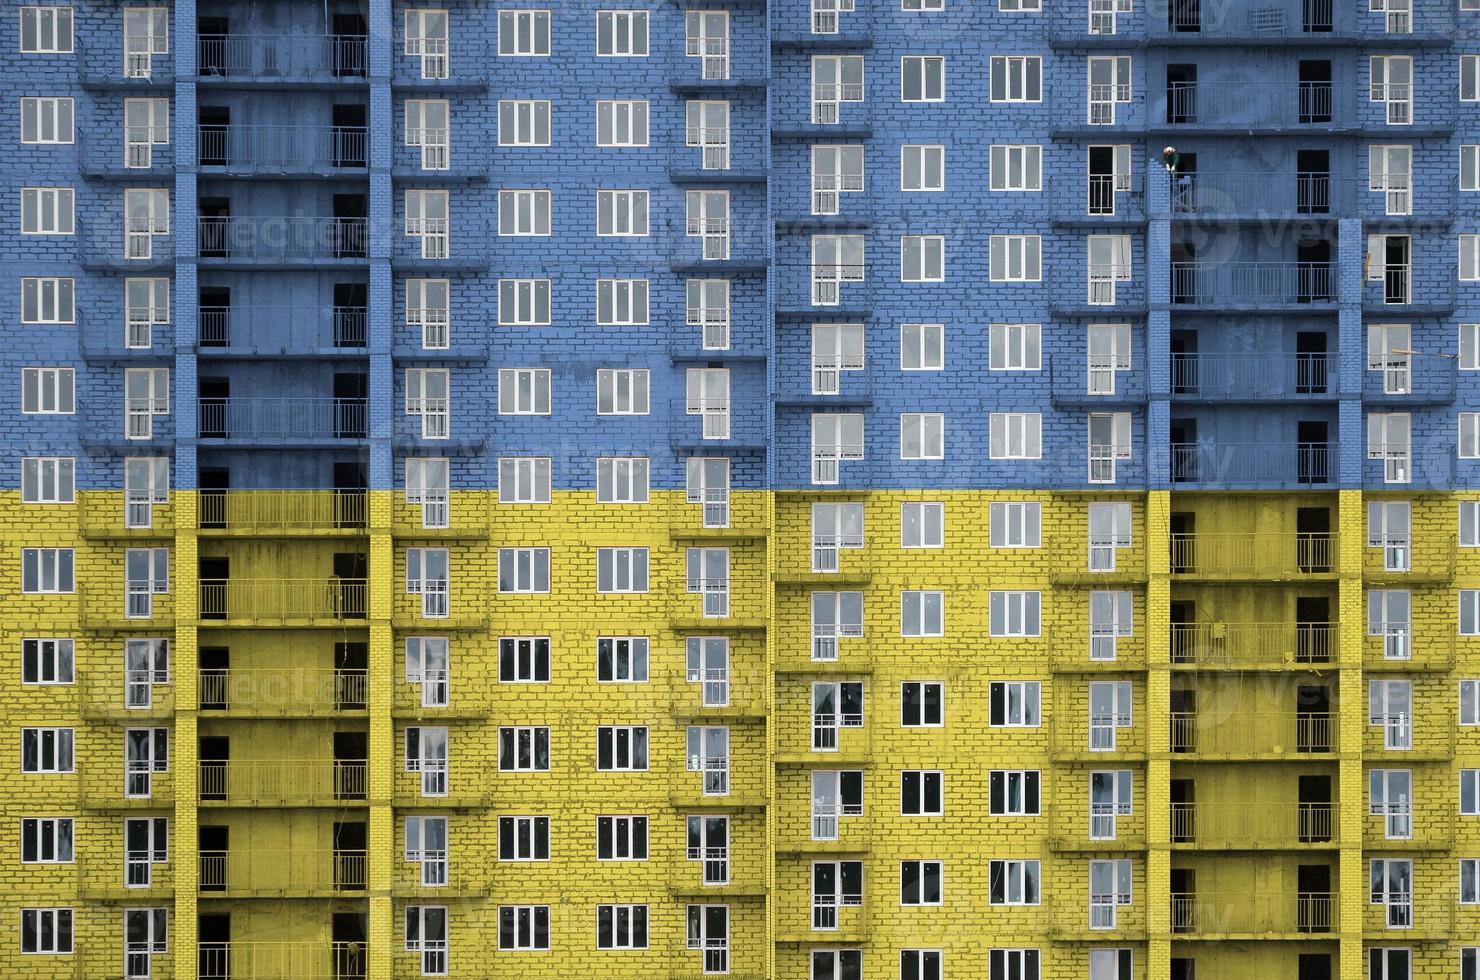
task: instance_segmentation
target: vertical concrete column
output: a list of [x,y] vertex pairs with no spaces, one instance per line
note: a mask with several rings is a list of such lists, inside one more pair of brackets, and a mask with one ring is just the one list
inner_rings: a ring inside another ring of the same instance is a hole
[[369,631],[367,668],[369,731],[367,759],[369,808],[367,869],[369,898],[368,937],[368,980],[389,980],[392,972],[392,953],[387,941],[393,934],[391,886],[396,849],[394,812],[392,807],[395,748],[391,710],[394,655],[391,624],[393,553],[389,530],[391,521],[391,490],[372,489],[368,495],[370,529],[367,590]]
[[1150,162],[1146,174],[1148,223],[1146,256],[1148,312],[1146,332],[1146,365],[1148,385],[1147,430],[1146,442],[1148,485],[1152,488],[1167,487],[1170,477],[1169,457],[1170,329],[1170,211],[1168,178],[1164,168],[1155,162]]
[[172,929],[176,963],[196,961],[198,878],[198,689],[198,639],[197,620],[198,606],[197,495],[193,489],[171,494],[176,525],[174,582],[176,626],[171,658],[176,700],[172,750],[175,792],[172,851],[175,893]]
[[1148,560],[1145,630],[1147,649],[1146,701],[1147,735],[1147,761],[1145,781],[1147,848],[1145,885],[1148,937],[1147,980],[1170,980],[1170,715],[1170,637],[1169,632],[1170,604],[1169,523],[1171,503],[1168,490],[1152,490],[1147,496],[1145,536]]
[[1365,242],[1360,219],[1343,218],[1338,223],[1336,283],[1338,307],[1337,365],[1333,376],[1337,379],[1339,400],[1336,440],[1338,447],[1338,485],[1343,488],[1360,488],[1363,463],[1366,455],[1365,430],[1361,399],[1365,367],[1366,345],[1362,313],[1362,297]]
[[1336,704],[1336,740],[1339,759],[1336,826],[1340,846],[1337,884],[1338,902],[1339,980],[1360,980],[1364,976],[1363,925],[1367,901],[1368,878],[1363,859],[1362,844],[1365,792],[1362,752],[1365,696],[1363,688],[1364,605],[1362,565],[1365,530],[1365,507],[1361,490],[1341,490],[1338,495],[1337,520],[1337,567],[1339,578],[1337,645],[1338,688]]

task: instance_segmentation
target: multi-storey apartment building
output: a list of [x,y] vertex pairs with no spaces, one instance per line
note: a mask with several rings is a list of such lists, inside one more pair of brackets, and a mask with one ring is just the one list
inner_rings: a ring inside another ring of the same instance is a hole
[[159,5],[15,4],[4,17],[0,288],[9,420],[2,425],[0,735],[0,965],[13,978],[735,977],[799,980],[1477,979],[1480,969],[1480,5],[1476,0],[800,0],[526,4],[185,0]]

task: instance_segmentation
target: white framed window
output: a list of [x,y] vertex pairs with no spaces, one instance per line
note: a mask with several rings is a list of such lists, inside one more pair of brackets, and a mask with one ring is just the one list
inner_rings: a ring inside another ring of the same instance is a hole
[[551,194],[549,190],[500,190],[498,196],[500,236],[549,236],[551,232]]
[[1041,282],[1041,235],[991,235],[990,240],[990,253],[989,276],[992,281],[1017,282]]
[[811,208],[813,214],[839,214],[842,194],[863,192],[865,186],[864,165],[864,148],[862,144],[814,144],[811,148]]
[[1087,420],[1088,446],[1088,483],[1114,483],[1116,479],[1116,461],[1130,459],[1132,455],[1132,417],[1130,413],[1089,413]]
[[839,394],[842,373],[864,370],[865,362],[865,336],[863,324],[832,323],[814,323],[811,330],[812,394]]
[[74,592],[74,548],[21,548],[22,568],[22,594],[65,594]]
[[548,773],[551,769],[551,729],[542,725],[503,725],[499,730],[499,770],[503,773]]
[[20,941],[19,946],[21,954],[73,954],[73,930],[74,914],[71,908],[27,908],[20,909]]
[[75,322],[75,280],[71,277],[21,277],[21,323],[26,324],[71,324]]
[[939,770],[902,770],[901,775],[901,802],[900,815],[905,816],[943,816],[943,772]]
[[123,400],[125,437],[132,440],[147,440],[153,437],[153,418],[169,414],[170,377],[168,368],[129,368],[124,371],[124,396]]
[[450,566],[450,551],[446,548],[406,548],[406,594],[421,595],[421,615],[426,618],[446,618],[449,614]]
[[1042,102],[1042,60],[1040,56],[991,56],[990,61],[990,97],[992,102],[1023,103]]
[[551,53],[550,26],[551,17],[549,9],[517,9],[498,11],[498,52],[500,57],[548,57]]
[[1116,283],[1130,280],[1132,276],[1131,238],[1127,235],[1091,235],[1086,237],[1086,262],[1087,304],[1092,305],[1115,305],[1117,292]]
[[649,818],[644,815],[602,815],[596,817],[596,858],[601,861],[644,861],[648,859]]
[[447,170],[450,166],[450,101],[443,99],[407,99],[404,103],[404,141],[406,146],[420,149],[420,169],[424,171]]
[[431,636],[412,636],[405,639],[405,681],[420,688],[421,698],[420,702],[423,707],[447,707],[450,702],[450,649],[447,637]]
[[74,641],[69,638],[24,638],[22,642],[21,673],[22,684],[74,684]]
[[[813,770],[811,779],[812,787],[812,840],[835,840],[839,838],[840,818],[863,815],[863,772],[858,770]],[[916,803],[920,799],[916,793]]]
[[862,976],[863,952],[859,949],[813,949],[810,954],[811,966],[810,980],[859,980]]
[[419,865],[420,887],[445,887],[448,883],[448,818],[444,816],[406,816],[405,821],[405,862]]
[[1108,57],[1088,57],[1087,62],[1087,124],[1092,125],[1113,125],[1116,121],[1116,108],[1118,104],[1132,102],[1132,58],[1128,56],[1112,56]]
[[69,97],[21,97],[21,144],[48,145],[72,144],[74,140],[74,100]]
[[1369,773],[1369,815],[1383,817],[1385,838],[1399,840],[1412,838],[1412,771],[1405,769],[1372,769]]
[[164,236],[170,234],[170,199],[168,190],[156,188],[131,188],[124,191],[125,252],[126,258],[133,260],[150,259],[153,255],[154,236]]
[[152,614],[152,596],[158,594],[169,594],[169,550],[165,548],[125,548],[125,615],[130,618],[149,618]]
[[167,7],[125,7],[123,11],[124,72],[126,78],[151,78],[153,55],[168,55],[168,23],[169,13]]
[[938,144],[903,144],[901,148],[901,192],[941,192],[945,190],[945,146]]
[[1460,769],[1459,774],[1459,811],[1461,816],[1480,816],[1480,769]]
[[945,278],[945,235],[907,235],[900,238],[900,272],[902,282],[943,282]]
[[648,767],[648,726],[598,726],[596,734],[596,771],[646,771]]
[[551,502],[551,479],[552,465],[549,457],[500,457],[499,462],[499,503],[518,504],[546,504]]
[[1411,503],[1405,500],[1373,500],[1368,502],[1367,527],[1367,547],[1383,549],[1385,571],[1404,572],[1411,569]]
[[19,22],[20,52],[24,54],[68,54],[73,52],[73,8],[69,6],[36,5],[19,7]]
[[903,681],[901,685],[901,727],[942,727],[944,723],[944,683],[939,681]]
[[724,726],[689,726],[686,731],[686,771],[702,773],[702,791],[704,796],[723,796],[729,794],[730,782],[729,728]]
[[991,770],[989,774],[989,813],[994,816],[1036,816],[1040,814],[1041,774],[1040,770]]
[[1411,125],[1413,121],[1414,84],[1415,80],[1412,56],[1403,55],[1373,55],[1369,61],[1369,100],[1374,103],[1385,103],[1387,125]]
[[1041,635],[1041,593],[1037,591],[1010,591],[994,590],[989,592],[989,634],[996,637],[1035,637]]
[[989,504],[989,548],[1041,548],[1041,503],[1032,501],[996,501]]
[[1473,459],[1480,458],[1480,413],[1470,412],[1460,412],[1458,416],[1458,456],[1462,459]]
[[940,591],[908,590],[901,592],[901,637],[944,637],[944,593]]
[[1389,859],[1371,859],[1370,866],[1370,904],[1385,906],[1386,928],[1413,928],[1413,863],[1411,859]]
[[1041,681],[994,681],[989,683],[989,724],[993,727],[1039,727],[1041,723]]
[[901,101],[906,103],[915,102],[943,102],[945,98],[945,84],[946,58],[939,56],[903,56],[901,60]]
[[[1115,840],[1117,817],[1133,815],[1133,770],[1119,770],[1092,770],[1089,774],[1089,838],[1096,840]],[[1174,813],[1178,812],[1174,804]]]
[[687,190],[685,194],[685,236],[701,238],[702,249],[701,256],[704,261],[724,261],[730,257],[730,192],[726,190]]
[[1480,680],[1469,679],[1459,681],[1458,689],[1459,711],[1459,725],[1468,726],[1480,725]]
[[23,457],[21,461],[21,502],[25,504],[69,504],[75,501],[75,460],[71,457]]
[[597,10],[596,15],[596,53],[598,57],[646,57],[649,52],[649,12],[645,10]]
[[729,170],[731,163],[730,103],[726,100],[690,100],[685,102],[685,146],[701,149],[700,161],[702,170]]
[[812,414],[811,427],[813,464],[812,481],[813,485],[831,485],[840,482],[840,460],[864,459],[864,416],[860,413],[819,413]]
[[863,102],[865,97],[864,72],[864,58],[860,55],[815,55],[812,59],[812,104],[811,123],[817,125],[834,125],[840,123],[840,105],[850,102]]
[[596,193],[596,234],[600,237],[646,237],[649,229],[649,192],[645,190],[601,190]]
[[686,593],[701,595],[702,615],[707,618],[726,617],[730,614],[730,557],[728,548],[687,548],[686,553]]
[[902,413],[900,417],[900,458],[908,460],[935,460],[944,459],[944,413]]
[[649,102],[645,100],[601,100],[596,103],[596,138],[598,147],[613,148],[638,148],[649,146]]
[[169,730],[165,728],[129,728],[124,730],[124,764],[125,773],[124,796],[128,798],[149,798],[152,794],[152,774],[156,772],[167,772],[169,768]]
[[1413,698],[1411,682],[1404,680],[1374,680],[1369,682],[1369,726],[1384,728],[1384,748],[1389,751],[1412,749]]
[[649,411],[649,391],[650,373],[648,369],[598,369],[596,373],[596,411],[598,415],[647,415]]
[[1460,56],[1459,99],[1463,102],[1480,101],[1480,55],[1471,55],[1466,54]]
[[903,502],[901,506],[901,548],[944,548],[944,502]]
[[943,904],[943,862],[938,860],[902,860],[900,864],[900,906],[938,906]]
[[420,792],[422,797],[442,797],[448,794],[449,744],[449,731],[447,727],[410,726],[405,729],[405,772],[420,773]]
[[1412,448],[1411,417],[1410,413],[1388,413],[1370,412],[1367,417],[1367,459],[1383,461],[1385,483],[1398,484],[1410,484],[1412,477]]
[[597,641],[597,681],[607,683],[647,683],[649,676],[649,641],[647,637],[599,637]]
[[498,323],[503,326],[548,326],[551,321],[551,279],[509,279],[499,279]]
[[597,949],[640,950],[648,949],[648,905],[597,904]]
[[1387,145],[1375,144],[1369,146],[1368,160],[1369,164],[1368,191],[1384,194],[1385,213],[1389,215],[1407,215],[1412,213],[1413,149],[1412,145]]
[[910,12],[940,12],[945,10],[945,0],[901,0],[901,9]]
[[1460,234],[1458,238],[1459,260],[1459,270],[1458,275],[1460,281],[1475,281],[1480,280],[1480,234]]
[[813,235],[811,241],[812,263],[812,306],[837,306],[841,303],[842,282],[864,282],[866,277],[865,240],[862,235]]
[[1480,635],[1480,590],[1472,589],[1462,589],[1458,591],[1459,605],[1459,634],[1465,636],[1473,636]]
[[498,104],[498,143],[504,147],[547,147],[551,145],[551,102],[547,100],[500,100]]
[[705,974],[723,974],[729,972],[729,906],[719,904],[691,904],[686,906],[686,949],[702,951],[702,969]]
[[[1031,13],[1042,12],[1042,0],[998,0],[998,8],[999,12],[1022,13]],[[1129,0],[1120,0],[1128,6]],[[991,980],[997,980],[995,974]],[[1025,976],[1024,980],[1029,980]]]
[[508,636],[499,638],[499,683],[547,683],[550,679],[550,639],[544,636],[529,636],[521,637]]
[[74,819],[69,817],[26,817],[21,819],[21,864],[68,864],[74,861]]
[[1458,369],[1464,371],[1473,371],[1480,370],[1480,324],[1472,323],[1459,324],[1458,348],[1459,354],[1459,362]]
[[499,861],[549,861],[549,816],[499,816],[498,821],[499,843]]
[[905,323],[900,326],[900,368],[904,371],[944,371],[944,338],[945,326],[938,323]]
[[863,635],[863,597],[860,591],[819,591],[811,593],[812,661],[837,661],[840,637],[859,637]]
[[1037,413],[994,413],[989,415],[989,454],[991,459],[1041,459],[1041,415]]
[[1039,860],[994,859],[989,861],[989,903],[993,905],[1036,905],[1040,903],[1040,864]]
[[550,550],[546,548],[499,548],[499,592],[504,593],[548,593],[550,589]]
[[154,688],[166,686],[170,681],[169,658],[169,640],[164,638],[132,638],[125,640],[124,655],[125,707],[132,709],[147,709],[154,704]]
[[596,548],[597,592],[614,594],[621,593],[646,593],[648,589],[648,572],[649,548],[616,548]]
[[[446,279],[431,279],[413,278],[405,281],[405,321],[408,326],[419,329],[422,349],[447,349],[450,345],[450,281]],[[510,297],[510,307],[505,306],[505,283],[540,282],[532,280],[500,280],[499,307],[499,323],[506,324],[505,316],[535,315],[532,298],[528,298],[530,305],[520,309],[515,303],[518,294]],[[548,323],[548,280],[544,280],[545,286],[545,322]]]
[[843,727],[862,728],[864,720],[864,691],[862,682],[847,681],[843,682],[813,682],[812,687],[813,719],[813,734],[811,746],[813,751],[838,751],[838,730]]
[[21,192],[21,233],[27,235],[73,235],[75,230],[74,215],[74,190],[69,187],[22,187]]
[[1041,371],[1041,325],[1036,323],[993,323],[989,329],[989,371]]
[[1459,149],[1459,188],[1461,192],[1473,192],[1480,191],[1480,144],[1462,144]]
[[549,905],[499,905],[498,910],[499,934],[499,949],[503,951],[541,951],[550,949],[549,926]]
[[686,370],[686,389],[685,414],[701,416],[701,437],[706,440],[722,440],[731,438],[731,388],[730,371],[726,368],[690,368]]
[[[994,948],[989,949],[989,973],[988,980],[1040,980],[1040,970],[1041,952],[1038,948]],[[1039,9],[1036,4],[1039,0],[999,0],[999,9],[1022,9],[1035,11]],[[1031,3],[1036,6],[1019,8],[1015,5]],[[1010,8],[1006,7],[1007,3],[1015,6]]]
[[1088,686],[1089,698],[1089,750],[1094,751],[1112,751],[1116,749],[1118,729],[1131,727],[1133,707],[1132,708],[1133,687],[1130,681],[1110,681],[1106,682],[1090,682]]
[[151,349],[155,327],[166,325],[170,322],[170,279],[160,277],[142,278],[128,277],[124,281],[125,348],[130,349]]
[[169,457],[129,457],[124,460],[125,492],[124,526],[128,528],[146,528],[152,526],[152,515],[154,506],[169,503]]
[[1128,591],[1091,591],[1089,595],[1089,660],[1094,661],[1112,661],[1116,659],[1118,638],[1133,636],[1133,594]]
[[1470,858],[1459,860],[1459,895],[1458,900],[1461,905],[1480,904],[1480,859]]
[[74,729],[69,727],[51,727],[31,728],[21,728],[22,773],[43,774],[69,773],[74,771]]
[[1411,593],[1405,589],[1368,590],[1368,635],[1383,637],[1384,659],[1393,660],[1411,660],[1411,642],[1412,638],[1411,619]]
[[152,960],[155,955],[168,953],[167,922],[169,914],[167,908],[130,908],[124,910],[125,976],[130,979],[152,977]]
[[1041,164],[1042,146],[1035,144],[995,144],[990,147],[990,190],[998,192],[1038,192],[1042,190]]
[[523,369],[508,368],[499,370],[499,413],[505,415],[550,415],[551,373],[549,369]]
[[598,457],[596,463],[597,502],[611,504],[646,504],[649,499],[649,459],[645,457]]
[[938,949],[919,949],[912,948],[900,950],[900,980],[942,980],[944,973],[944,963],[943,952]]
[[596,323],[602,326],[626,326],[647,325],[649,321],[649,279],[598,279],[596,283]]
[[443,368],[408,368],[405,372],[405,411],[408,416],[419,417],[421,424],[420,438],[425,439],[447,439],[450,435],[450,370]]
[[405,909],[405,936],[404,943],[406,951],[418,955],[421,976],[442,976],[448,974],[448,918],[446,906],[407,905]]
[[689,278],[685,280],[686,303],[686,325],[701,327],[703,350],[727,350],[730,345],[730,281],[726,279],[707,279]]
[[1118,906],[1132,904],[1132,862],[1127,859],[1112,860],[1090,860],[1089,865],[1089,928],[1094,929],[1115,929]]
[[[444,8],[412,8],[405,11],[404,28],[404,55],[409,58],[419,59],[421,79],[443,79],[449,76],[449,11]],[[445,958],[442,966],[445,973]]]
[[450,253],[450,192],[446,190],[420,189],[407,189],[404,196],[405,218],[405,233],[408,238],[419,240],[420,257],[426,259],[446,259]]

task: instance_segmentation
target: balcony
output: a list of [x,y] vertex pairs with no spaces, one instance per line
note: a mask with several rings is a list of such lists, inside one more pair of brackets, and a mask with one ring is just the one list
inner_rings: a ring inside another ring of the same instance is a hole
[[1170,624],[1170,661],[1172,665],[1186,665],[1205,669],[1259,667],[1300,667],[1333,663],[1338,641],[1336,623],[1231,623],[1225,622],[1175,623]]
[[[175,240],[167,230],[157,233],[146,230],[135,232],[128,230],[122,220],[97,219],[92,221],[79,217],[75,223],[75,245],[77,262],[88,270],[139,273],[171,269],[175,262]],[[161,226],[168,229],[168,217]]]
[[1331,754],[1335,749],[1335,716],[1328,711],[1284,712],[1249,710],[1234,707],[1203,712],[1172,712],[1170,718],[1170,748],[1174,755],[1208,759],[1308,759]]
[[1390,363],[1385,369],[1364,371],[1362,386],[1362,401],[1367,404],[1401,406],[1449,405],[1455,401],[1457,386],[1457,360],[1451,357],[1423,356],[1411,361],[1407,359]]
[[132,608],[123,586],[119,584],[110,586],[80,585],[78,591],[79,619],[83,627],[90,630],[117,631],[159,630],[173,628],[175,617],[174,595],[170,594],[156,594],[148,596],[147,615],[131,615],[139,610]]
[[801,49],[820,50],[846,48],[867,48],[873,45],[874,15],[872,8],[853,2],[842,2],[831,5],[832,9],[823,9],[827,4],[802,4],[774,11],[772,15],[775,21],[772,44],[775,49]]
[[1122,316],[1144,310],[1147,304],[1146,277],[1142,268],[1138,276],[1136,265],[1106,264],[1088,265],[1083,273],[1071,272],[1065,276],[1051,277],[1050,310],[1068,316],[1099,316],[1108,317]]
[[1454,579],[1457,539],[1451,536],[1421,534],[1415,538],[1410,536],[1381,539],[1382,545],[1373,547],[1369,538],[1368,547],[1364,548],[1362,574],[1365,581],[1396,585],[1406,583],[1446,583]]
[[1148,116],[1151,131],[1204,134],[1248,134],[1252,131],[1297,129],[1316,132],[1333,130],[1352,115],[1344,101],[1350,96],[1329,81],[1239,81],[1170,82],[1162,92],[1153,92]]
[[129,851],[122,846],[121,834],[116,844],[75,853],[79,895],[84,898],[103,901],[168,901],[174,892],[174,867],[171,861],[150,863],[152,852],[147,850]]
[[248,897],[329,897],[365,891],[367,882],[367,856],[364,850],[233,850],[203,850],[199,852],[199,890],[203,897],[237,898]]
[[[131,540],[160,540],[172,538],[175,533],[174,508],[167,503],[127,506],[123,491],[93,491],[77,496],[78,526],[85,539],[122,541]],[[143,522],[147,526],[129,526],[130,517]]]
[[1315,306],[1331,305],[1336,302],[1336,281],[1334,265],[1330,262],[1232,262],[1222,263],[1172,262],[1170,297],[1173,306],[1191,309],[1230,310],[1276,310],[1290,308],[1297,311]]
[[[453,218],[397,219],[396,231],[392,236],[392,262],[395,269],[445,272],[458,271],[482,271],[489,268],[491,249],[496,243],[496,226],[476,212],[459,213]],[[502,257],[509,262],[527,262],[527,244],[515,237],[504,241]]]
[[[88,130],[79,127],[75,132],[75,140],[82,173],[90,177],[130,180],[171,180],[175,172],[175,146],[168,141],[167,133],[155,134],[151,127],[127,127],[125,131],[131,139],[136,138],[141,142],[126,144],[123,132],[107,137],[90,135]],[[165,141],[156,143],[152,139],[160,139]]]
[[732,113],[730,126],[722,128],[687,127],[683,143],[673,139],[667,152],[667,166],[670,179],[675,183],[690,184],[728,184],[761,182],[767,179],[770,156],[770,144],[755,127],[741,127]]
[[1292,579],[1303,580],[1336,574],[1336,537],[1328,533],[1304,532],[1258,532],[1254,533],[1221,533],[1171,534],[1169,539],[1171,575],[1180,579],[1251,581]]
[[1172,354],[1170,369],[1172,398],[1179,400],[1235,401],[1309,401],[1336,398],[1333,358],[1324,353],[1264,354],[1249,352],[1221,354]]
[[755,720],[766,718],[765,681],[755,672],[716,668],[703,670],[699,676],[691,677],[674,676],[669,683],[669,715],[676,720],[707,719],[738,721]]
[[709,94],[722,95],[762,89],[769,83],[769,52],[764,49],[764,32],[744,30],[719,36],[685,37],[682,45],[672,46],[663,59],[669,89],[677,94],[699,97]]
[[1364,488],[1371,491],[1450,490],[1459,488],[1457,448],[1453,443],[1447,444],[1440,443],[1420,446],[1371,444],[1368,448],[1362,471]]
[[1165,17],[1148,18],[1149,34],[1154,44],[1203,45],[1230,44],[1290,45],[1315,47],[1345,44],[1357,38],[1369,44],[1383,42],[1412,46],[1450,38],[1454,29],[1454,5],[1440,0],[1414,0],[1389,13],[1368,12],[1368,8],[1343,4],[1334,0],[1256,0],[1250,7],[1211,4],[1172,4]]
[[256,35],[200,34],[197,41],[198,72],[201,84],[233,84],[245,82],[254,84],[327,85],[365,84],[368,72],[367,39],[364,35],[337,34],[333,35]]
[[1347,214],[1355,204],[1357,183],[1353,178],[1334,177],[1328,172],[1296,172],[1290,173],[1198,171],[1171,175],[1170,195],[1171,213],[1175,216],[1186,216],[1249,219],[1271,217]]
[[75,31],[73,56],[80,85],[85,89],[148,93],[174,90],[175,83],[174,58],[168,54],[149,55],[132,52],[125,57],[123,39],[120,33],[107,36],[99,32],[89,38],[89,31]]
[[1331,487],[1337,482],[1337,444],[1333,442],[1253,443],[1172,443],[1169,447],[1169,480],[1175,486],[1182,485],[1209,488],[1257,487],[1269,489],[1278,488]]
[[196,980],[360,980],[367,976],[369,954],[367,943],[360,942],[266,942],[248,941],[214,942],[203,940],[198,943]]
[[366,801],[368,786],[368,766],[366,760],[262,760],[200,761],[199,766],[199,797],[202,804],[210,806],[274,807],[351,805]]
[[1223,892],[1171,893],[1170,921],[1172,933],[1180,937],[1213,939],[1290,937],[1295,938],[1331,933],[1335,927],[1337,910],[1337,895],[1331,892],[1285,892],[1253,894],[1246,892]]
[[198,495],[200,509],[198,523],[203,536],[243,535],[248,536],[324,536],[364,534],[367,526],[367,494],[364,490],[308,491],[250,490],[235,491],[201,490]]
[[363,264],[367,257],[367,219],[356,217],[265,216],[259,217],[212,216],[198,218],[198,253],[201,263],[215,267],[263,268],[294,267],[319,263]]
[[201,669],[198,674],[199,709],[203,713],[218,712],[237,717],[314,717],[366,711],[368,703],[368,676],[364,669],[323,669],[297,668],[280,670],[231,669],[227,670]]
[[254,443],[273,447],[289,445],[296,446],[336,445],[348,441],[363,440],[366,436],[366,398],[279,398],[231,397],[227,398],[200,398],[198,405],[198,435],[202,442],[217,441],[237,446]]
[[367,614],[367,583],[365,579],[339,578],[288,578],[284,579],[201,579],[199,583],[199,616],[204,627],[217,620],[223,625],[336,626],[345,621],[364,620]]
[[876,277],[888,274],[886,267],[877,267],[871,272],[865,264],[822,264],[792,263],[779,270],[776,283],[778,316],[792,319],[855,320],[867,317],[872,309]]
[[82,672],[78,675],[81,714],[84,718],[122,720],[168,719],[175,713],[174,687],[166,673],[159,674],[146,670],[91,670]]
[[1333,802],[1249,802],[1234,803],[1171,803],[1170,840],[1172,844],[1205,850],[1280,849],[1304,849],[1308,847],[1335,848],[1338,828]]
[[1368,630],[1363,642],[1363,668],[1370,672],[1392,671],[1406,673],[1435,672],[1447,672],[1453,669],[1456,661],[1456,637],[1452,632],[1444,631],[1415,637],[1411,624],[1405,622],[1400,624],[1376,624]]
[[[1141,405],[1147,401],[1146,372],[1142,369],[1116,369],[1107,358],[1092,358],[1082,355],[1053,355],[1049,361],[1052,398],[1056,404],[1075,406],[1114,405]],[[1132,362],[1140,355],[1138,351]]]
[[1133,636],[1113,635],[1108,632],[1092,632],[1082,625],[1076,628],[1059,628],[1052,631],[1050,659],[1050,670],[1060,673],[1124,672],[1145,670],[1147,663],[1147,640],[1144,630],[1134,631]]
[[369,163],[366,127],[346,126],[241,125],[202,124],[199,128],[197,155],[199,171],[204,175],[253,176],[293,176],[334,175],[350,172],[363,172]]
[[1094,226],[1099,225],[1137,225],[1146,220],[1146,207],[1142,175],[1138,173],[1120,174],[1093,173],[1085,175],[1053,175],[1044,189],[1051,195],[1053,219],[1057,224]]
[[202,357],[360,357],[366,353],[368,310],[360,306],[254,305],[247,306],[203,306],[199,308],[199,332],[197,352]]
[[1390,264],[1372,270],[1362,284],[1362,301],[1364,312],[1370,315],[1386,317],[1410,317],[1444,314],[1453,311],[1456,301],[1456,288],[1452,262],[1446,260],[1415,263]]

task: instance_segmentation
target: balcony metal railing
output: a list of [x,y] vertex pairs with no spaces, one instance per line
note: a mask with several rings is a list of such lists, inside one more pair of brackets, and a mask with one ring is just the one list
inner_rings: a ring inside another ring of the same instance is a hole
[[367,581],[362,578],[302,578],[298,579],[201,579],[199,583],[199,615],[202,620],[324,620],[363,619],[367,613]]
[[342,80],[364,79],[368,72],[367,39],[364,35],[336,34],[332,35],[200,34],[197,43],[198,74],[203,78],[242,79],[257,81]]
[[1334,928],[1337,896],[1332,892],[1293,891],[1253,894],[1248,892],[1228,893],[1207,892],[1187,893],[1173,892],[1170,897],[1171,932],[1210,935],[1235,934],[1272,934],[1329,933]]
[[1332,802],[1259,802],[1203,803],[1171,803],[1170,839],[1173,844],[1192,844],[1212,848],[1245,846],[1278,847],[1305,844],[1332,844],[1336,835],[1335,806]]
[[1210,443],[1172,443],[1169,447],[1170,456],[1169,477],[1173,483],[1243,486],[1279,485],[1322,486],[1333,484],[1337,478],[1338,445],[1334,442],[1253,443]]
[[197,219],[199,258],[268,263],[364,259],[367,255],[367,219],[359,217],[249,216],[204,216]]
[[1334,395],[1332,371],[1333,360],[1324,353],[1269,354],[1249,352],[1233,354],[1173,354],[1171,358],[1171,391],[1174,396],[1211,399],[1319,398]]
[[242,669],[217,670],[204,668],[198,672],[199,707],[203,711],[220,711],[256,715],[287,715],[365,710],[368,703],[368,678],[365,669],[319,669],[299,668],[290,670]]
[[227,171],[299,172],[366,168],[368,160],[367,129],[361,126],[343,126],[200,124],[196,162],[203,168],[221,168]]
[[325,440],[365,438],[367,400],[362,398],[275,398],[232,397],[228,398],[200,398],[198,429],[201,439]]
[[1234,216],[1308,214],[1327,214],[1345,212],[1354,202],[1357,183],[1353,178],[1334,177],[1328,172],[1263,173],[1259,172],[1198,172],[1177,174],[1171,177],[1171,209],[1173,213],[1215,216]]
[[1334,661],[1337,639],[1335,623],[1241,623],[1206,622],[1202,623],[1172,623],[1170,627],[1170,663],[1206,666],[1324,664]]
[[232,894],[277,895],[365,890],[367,881],[367,856],[365,850],[232,850],[202,850],[198,853],[200,892]]
[[1250,711],[1232,708],[1194,712],[1172,712],[1170,716],[1170,746],[1173,753],[1245,757],[1300,755],[1334,752],[1334,716],[1328,711],[1293,712]]
[[309,491],[271,490],[244,490],[238,491],[200,490],[199,495],[199,527],[203,530],[258,532],[286,531],[310,533],[334,530],[364,528],[367,523],[367,494],[362,490]]
[[1159,121],[1169,126],[1200,126],[1235,129],[1298,126],[1329,126],[1334,122],[1335,102],[1333,83],[1328,81],[1242,81],[1170,82],[1161,98],[1164,111]]
[[307,760],[204,760],[199,763],[199,794],[202,801],[241,805],[283,805],[365,800],[368,787],[368,766],[365,760],[312,759]]
[[1254,533],[1211,533],[1171,534],[1169,539],[1171,572],[1175,576],[1214,578],[1295,578],[1336,573],[1337,539],[1334,534],[1314,532],[1258,532]]
[[1245,7],[1170,3],[1165,20],[1159,17],[1149,19],[1152,36],[1187,35],[1207,37],[1265,37],[1310,36],[1315,43],[1324,35],[1329,36],[1338,26],[1334,0],[1255,0],[1255,6]]
[[216,942],[201,940],[198,945],[197,980],[363,980],[368,970],[368,944],[361,942],[278,942],[244,941]]
[[1221,263],[1175,262],[1171,263],[1171,302],[1182,305],[1250,308],[1257,309],[1295,305],[1335,303],[1336,278],[1333,264],[1328,261],[1298,261],[1294,262],[1235,262]]
[[367,308],[358,306],[254,305],[248,306],[202,306],[199,310],[199,342],[202,352],[217,350],[262,354],[304,353],[332,349],[363,349],[367,342]]

